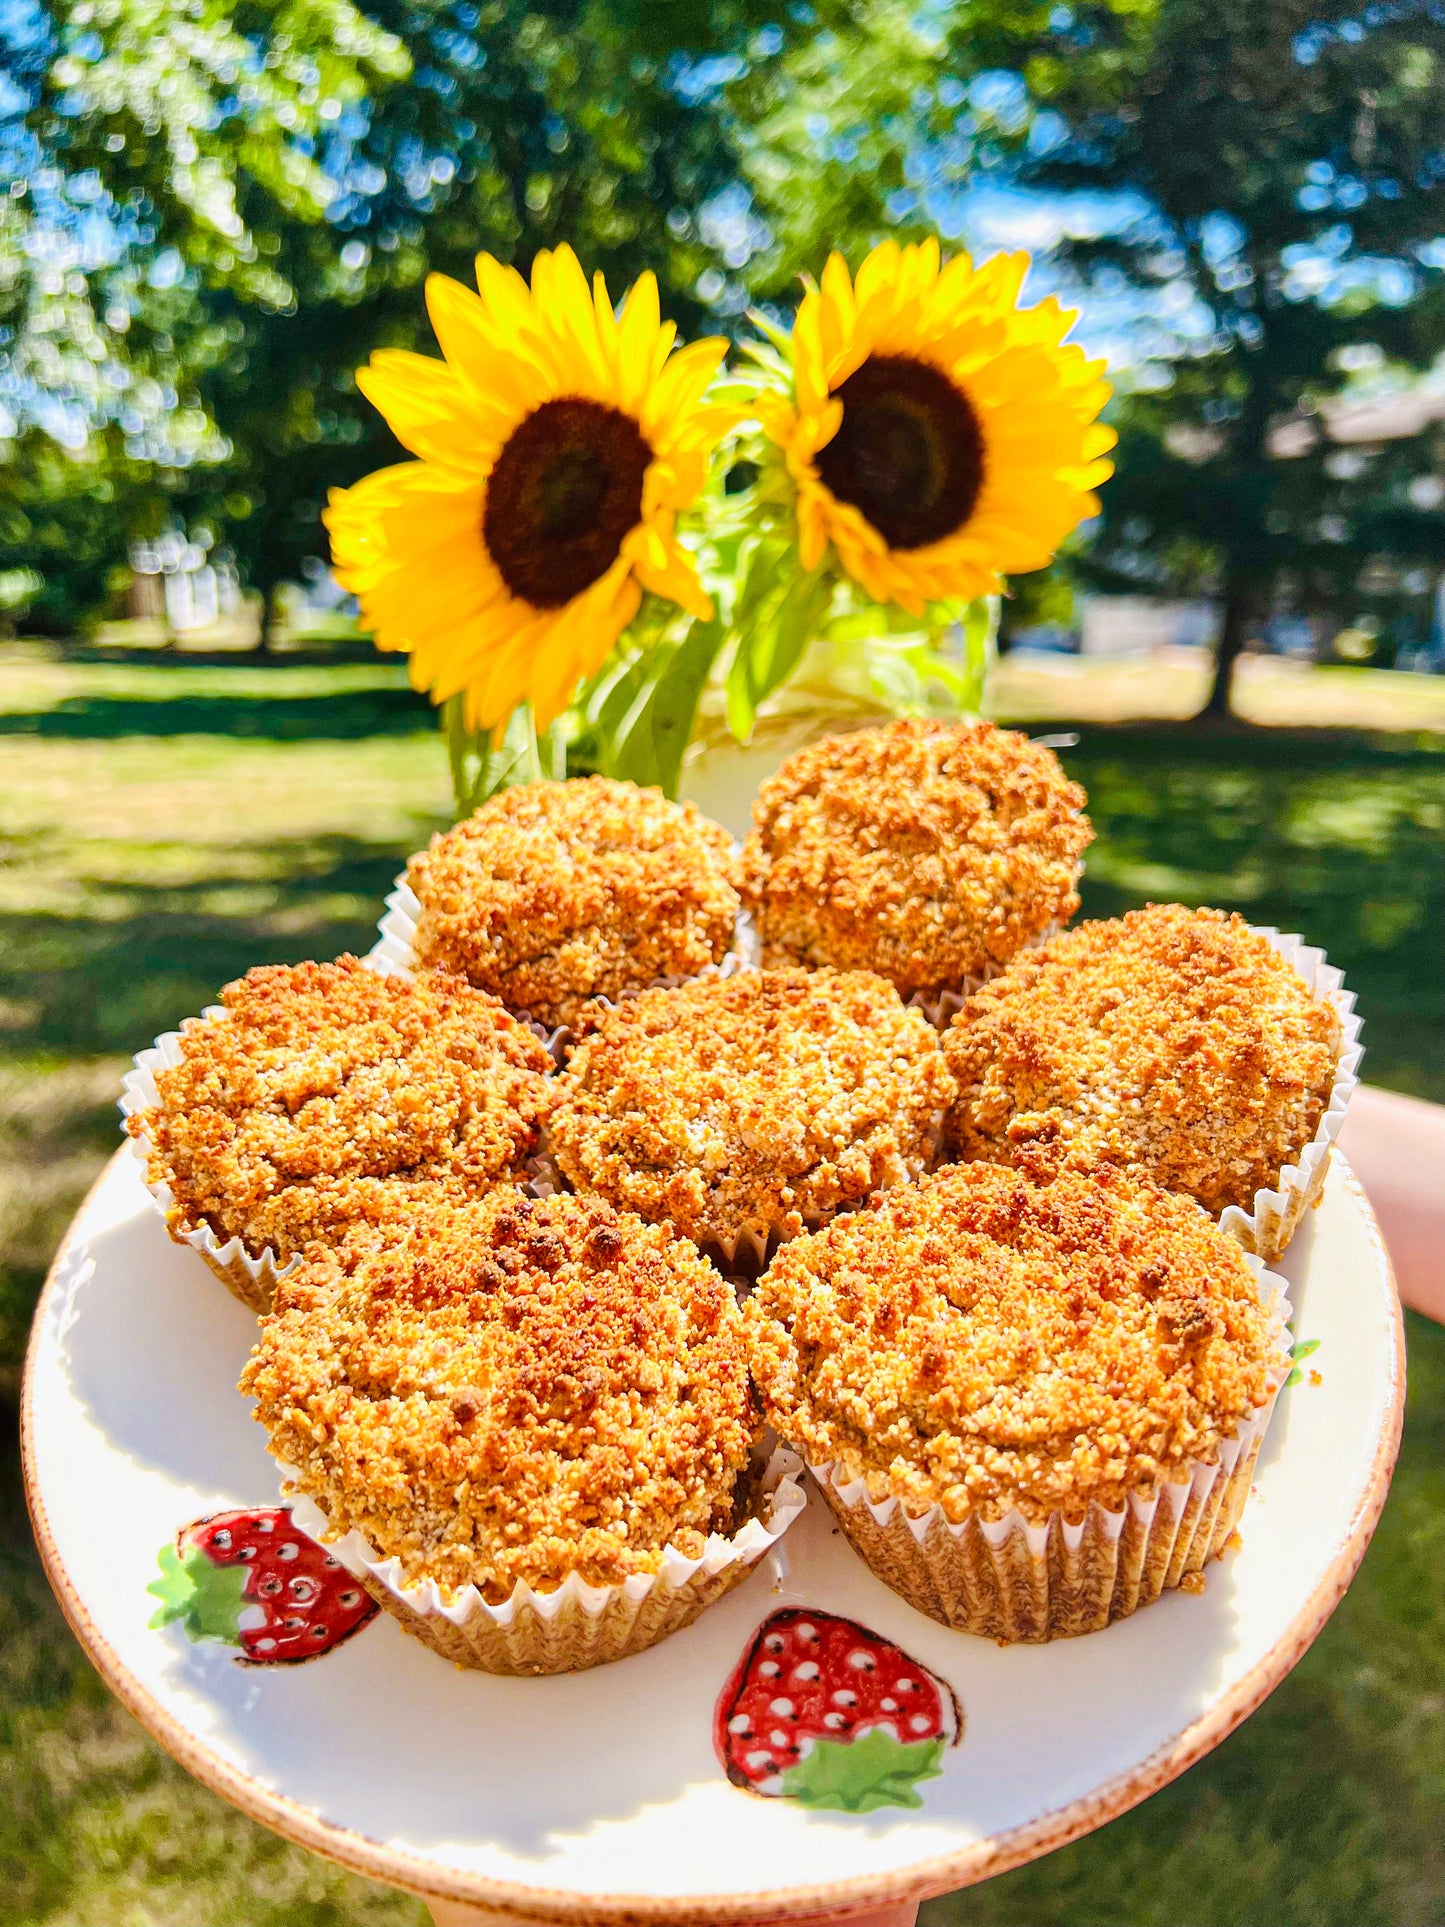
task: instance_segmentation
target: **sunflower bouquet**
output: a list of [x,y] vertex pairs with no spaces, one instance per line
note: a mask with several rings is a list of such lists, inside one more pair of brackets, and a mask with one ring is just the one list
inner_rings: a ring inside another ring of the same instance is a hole
[[1114,433],[1096,419],[1110,392],[1097,363],[1064,339],[1075,317],[1053,300],[1020,307],[1027,255],[944,259],[933,242],[878,245],[853,277],[839,254],[804,291],[789,331],[759,316],[733,370],[721,338],[679,346],[647,272],[615,307],[600,274],[590,284],[570,247],[537,254],[529,282],[485,253],[477,259],[477,292],[434,274],[425,297],[443,359],[379,350],[357,380],[414,459],[332,493],[326,516],[338,581],[355,595],[377,647],[407,653],[412,681],[440,707],[460,811],[509,781],[593,769],[675,792],[705,689],[720,688],[731,733],[748,741],[761,704],[796,672],[813,644],[861,649],[879,690],[905,708],[938,691],[958,711],[976,710],[1004,579],[1046,565],[1078,522],[1095,512]]

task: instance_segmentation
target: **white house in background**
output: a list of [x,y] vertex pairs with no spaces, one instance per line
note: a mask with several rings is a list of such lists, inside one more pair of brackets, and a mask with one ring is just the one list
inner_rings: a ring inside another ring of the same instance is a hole
[[154,542],[133,544],[130,560],[134,576],[132,606],[133,614],[163,618],[175,634],[193,633],[233,619],[241,606],[241,586],[235,564],[225,556],[212,557],[208,547],[168,530]]
[[1079,649],[1082,656],[1120,658],[1146,656],[1162,646],[1211,647],[1217,636],[1220,619],[1219,607],[1205,599],[1168,599],[1143,596],[1090,594],[1076,598],[1080,638]]

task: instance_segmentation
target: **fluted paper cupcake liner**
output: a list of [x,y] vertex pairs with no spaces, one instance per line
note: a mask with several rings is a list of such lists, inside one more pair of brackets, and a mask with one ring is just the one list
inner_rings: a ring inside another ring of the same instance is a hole
[[1332,1151],[1359,1080],[1358,1071],[1364,1054],[1361,1039],[1362,1021],[1355,1011],[1355,994],[1344,987],[1343,973],[1329,963],[1322,949],[1306,944],[1298,934],[1283,934],[1272,927],[1255,927],[1304,979],[1316,1001],[1331,1004],[1340,1019],[1341,1043],[1332,1091],[1313,1138],[1294,1162],[1282,1168],[1276,1186],[1256,1191],[1250,1211],[1230,1205],[1219,1216],[1220,1227],[1239,1240],[1245,1250],[1270,1263],[1283,1253],[1307,1210],[1321,1196]]
[[[921,1010],[936,1030],[943,1033],[969,998],[985,984],[994,980],[1009,967],[1010,960],[1004,963],[990,963],[981,974],[965,976],[958,986],[930,992],[916,991],[906,1000],[909,1006]],[[1025,941],[1015,956],[1040,948],[1062,932],[1066,925],[1055,919],[1040,932]]]
[[[448,1601],[433,1579],[407,1584],[396,1558],[383,1559],[357,1531],[330,1540],[327,1516],[315,1502],[299,1493],[292,1501],[294,1522],[328,1549],[410,1633],[459,1666],[512,1676],[574,1672],[637,1654],[690,1623],[701,1611],[740,1584],[806,1508],[807,1496],[801,1482],[801,1460],[780,1447],[771,1454],[760,1480],[760,1512],[731,1537],[713,1534],[699,1558],[668,1546],[657,1574],[632,1576],[615,1586],[591,1586],[572,1573],[556,1590],[538,1592],[522,1581],[502,1605],[490,1605],[474,1585],[462,1589]],[[283,1479],[294,1479],[294,1470],[282,1465]]]
[[[1290,1364],[1284,1355],[1270,1379],[1268,1400],[1220,1444],[1217,1463],[1192,1462],[1187,1477],[1147,1495],[1135,1495],[1117,1512],[1092,1503],[1083,1518],[1073,1523],[1056,1511],[1043,1523],[1030,1523],[1015,1509],[999,1520],[950,1522],[938,1504],[914,1515],[896,1497],[872,1498],[865,1479],[840,1480],[832,1463],[808,1468],[846,1537],[873,1572],[917,1609],[948,1626],[1004,1642],[1040,1642],[1097,1631],[1175,1588],[1222,1552],[1238,1525],[1250,1491],[1258,1453]],[[1262,1292],[1274,1288],[1272,1331],[1282,1355],[1287,1351],[1285,1284],[1253,1260]]]
[[[278,1284],[302,1262],[299,1254],[284,1262],[270,1244],[253,1254],[238,1235],[223,1241],[209,1224],[192,1225],[167,1182],[150,1178],[149,1163],[152,1144],[148,1133],[137,1137],[127,1132],[126,1142],[139,1165],[142,1181],[151,1195],[174,1241],[192,1248],[241,1303],[260,1317],[270,1313]],[[160,1105],[155,1074],[181,1062],[184,1028],[162,1034],[150,1048],[138,1054],[123,1079],[119,1109],[126,1120]],[[546,1197],[558,1188],[553,1167],[539,1155],[532,1156],[517,1182],[534,1197]],[[201,1013],[204,1020],[226,1019],[229,1014],[224,1006],[210,1006]]]
[[[732,1227],[725,1236],[711,1236],[694,1239],[701,1251],[727,1275],[740,1284],[750,1284],[759,1278],[778,1250],[793,1237],[816,1232],[835,1220],[864,1207],[879,1193],[875,1191],[830,1213],[802,1214],[802,1229],[785,1237],[777,1226],[763,1219],[749,1220]],[[544,1140],[538,1159],[534,1184],[538,1197],[575,1189]],[[942,1141],[944,1114],[940,1109],[931,1119],[928,1151],[925,1157],[905,1159],[909,1177],[900,1182],[916,1182],[935,1167]],[[614,1008],[606,998],[596,1002]]]
[[[396,880],[392,892],[385,898],[386,912],[378,926],[378,939],[365,960],[384,974],[410,975],[416,967],[415,936],[422,907],[403,872]],[[747,912],[740,913],[732,944],[720,963],[708,966],[693,975],[664,975],[651,980],[648,984],[619,990],[616,1000],[600,996],[594,1000],[607,1005],[640,995],[644,989],[680,987],[685,984],[714,977],[726,978],[755,965],[756,946]],[[515,1013],[541,1041],[559,1067],[565,1064],[567,1053],[577,1037],[571,1025],[548,1027],[520,1008]]]
[[[238,1236],[222,1241],[209,1224],[190,1225],[169,1184],[149,1177],[150,1137],[128,1135],[126,1140],[140,1167],[142,1179],[152,1196],[174,1241],[191,1247],[244,1305],[260,1316],[270,1311],[278,1282],[301,1261],[297,1257],[283,1264],[275,1250],[268,1246],[254,1256]],[[181,1061],[184,1030],[162,1033],[152,1047],[138,1054],[123,1080],[119,1108],[126,1119],[159,1106],[159,1095],[155,1080],[157,1072],[174,1067]],[[204,1019],[224,1019],[228,1014],[224,1006],[211,1006],[201,1012]]]

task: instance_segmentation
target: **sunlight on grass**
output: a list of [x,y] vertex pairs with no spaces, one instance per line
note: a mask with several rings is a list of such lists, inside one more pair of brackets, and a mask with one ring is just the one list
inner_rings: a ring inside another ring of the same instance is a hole
[[[11,1413],[0,1473],[0,1924],[20,1927],[418,1927],[414,1904],[334,1870],[246,1821],[174,1768],[106,1694],[70,1639],[36,1568],[20,1498],[12,1416],[26,1329],[48,1255],[87,1184],[117,1142],[115,1094],[129,1054],[207,1003],[249,964],[368,948],[381,901],[404,857],[447,819],[446,769],[430,716],[393,665],[73,664],[20,658],[0,673],[0,1399]],[[927,1906],[927,1927],[1237,1927],[1244,1921],[1383,1927],[1445,1919],[1445,1852],[1438,1823],[1445,1767],[1445,1331],[1414,1323],[1410,1430],[1394,1495],[1360,1581],[1302,1666],[1246,1728],[1181,1782],[1095,1837],[992,1884]],[[1360,994],[1373,1080],[1445,1099],[1445,740],[1088,726],[1066,765],[1087,788],[1098,833],[1084,889],[1086,913],[1111,915],[1152,897],[1235,905],[1323,944]]]

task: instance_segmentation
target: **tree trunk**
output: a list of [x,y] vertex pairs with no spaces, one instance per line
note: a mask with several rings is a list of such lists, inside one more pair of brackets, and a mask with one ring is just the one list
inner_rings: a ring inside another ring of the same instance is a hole
[[263,655],[271,654],[271,635],[277,612],[277,582],[268,577],[261,587],[262,604],[259,623],[258,652]]
[[1215,657],[1210,692],[1199,719],[1217,721],[1227,719],[1231,712],[1230,700],[1234,665],[1245,644],[1252,605],[1251,582],[1240,570],[1231,567],[1227,577],[1223,621]]

